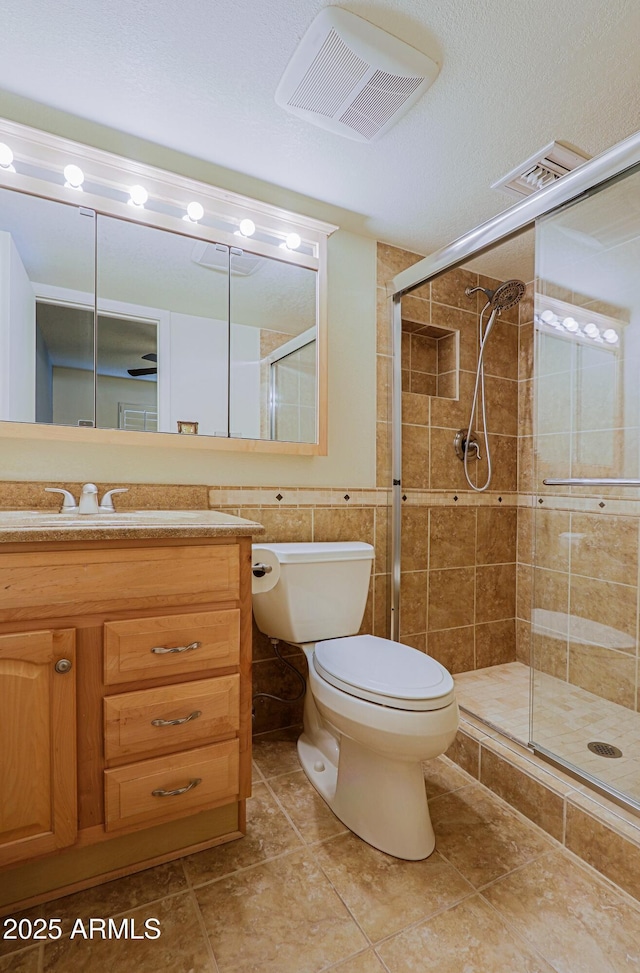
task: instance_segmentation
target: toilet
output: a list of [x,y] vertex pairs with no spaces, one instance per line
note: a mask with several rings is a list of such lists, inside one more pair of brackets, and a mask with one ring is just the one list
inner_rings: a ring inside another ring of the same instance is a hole
[[358,635],[367,600],[374,551],[371,545],[357,542],[253,544],[253,611],[258,628],[266,635],[303,648],[309,669],[304,711],[304,728],[297,745],[299,758],[306,775],[337,817],[352,831],[379,850],[401,859],[420,860],[431,854],[436,842],[430,819],[421,761],[441,755],[453,742],[458,728],[458,710],[452,677],[440,663],[421,652],[403,644],[371,635]]

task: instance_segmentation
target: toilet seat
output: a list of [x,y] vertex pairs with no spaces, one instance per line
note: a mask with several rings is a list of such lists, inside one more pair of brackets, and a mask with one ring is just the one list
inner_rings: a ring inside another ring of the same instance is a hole
[[396,709],[422,711],[440,709],[454,702],[454,684],[451,675],[440,663],[420,651],[400,643],[369,635],[363,635],[323,641],[316,644],[313,655],[314,669],[319,676],[334,687],[358,698]]

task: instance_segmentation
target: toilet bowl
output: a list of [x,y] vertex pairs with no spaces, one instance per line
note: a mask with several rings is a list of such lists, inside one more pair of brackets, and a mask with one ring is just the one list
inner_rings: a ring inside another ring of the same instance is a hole
[[434,850],[435,838],[429,815],[421,762],[442,754],[454,740],[459,722],[452,677],[440,663],[410,646],[369,635],[357,635],[364,611],[374,548],[363,543],[257,545],[253,547],[254,583],[254,612],[259,629],[269,636],[300,646],[306,654],[309,671],[304,711],[304,730],[298,741],[299,760],[309,780],[342,822],[371,845],[398,858],[417,860],[427,857]]

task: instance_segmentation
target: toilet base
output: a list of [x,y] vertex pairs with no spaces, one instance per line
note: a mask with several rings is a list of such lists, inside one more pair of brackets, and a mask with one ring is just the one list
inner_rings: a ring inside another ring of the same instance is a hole
[[420,860],[429,856],[435,848],[435,838],[429,814],[421,762],[395,760],[373,751],[342,735],[335,752],[339,753],[337,764],[316,746],[306,732],[298,739],[298,752],[301,764],[307,777],[335,814],[349,829],[374,847],[387,854],[404,860]]

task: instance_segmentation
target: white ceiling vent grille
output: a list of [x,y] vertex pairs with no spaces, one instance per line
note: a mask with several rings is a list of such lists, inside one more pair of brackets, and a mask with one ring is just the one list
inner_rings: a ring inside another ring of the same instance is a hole
[[328,130],[356,140],[368,142],[380,137],[405,113],[436,78],[439,70],[438,65],[425,55],[365,20],[338,7],[326,7],[320,12],[303,38],[287,67],[275,95],[276,102],[284,109]]
[[553,183],[592,157],[582,151],[560,142],[552,142],[502,178],[491,185],[491,189],[497,189],[519,197],[527,196]]
[[199,241],[194,244],[191,253],[191,260],[196,263],[206,268],[227,273],[230,268],[231,275],[242,276],[249,276],[257,272],[264,263],[264,258],[246,252],[228,254],[227,248]]

